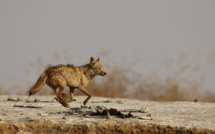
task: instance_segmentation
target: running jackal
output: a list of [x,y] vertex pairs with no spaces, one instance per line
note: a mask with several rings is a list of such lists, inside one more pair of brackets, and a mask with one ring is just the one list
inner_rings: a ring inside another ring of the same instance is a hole
[[[85,106],[91,97],[90,93],[85,88],[90,81],[97,75],[104,76],[106,75],[106,73],[103,69],[102,64],[101,66],[99,57],[95,62],[95,60],[92,56],[90,59],[90,63],[79,67],[78,66],[70,65],[66,65],[48,66],[47,68],[37,81],[31,88],[29,92],[29,97],[39,91],[45,83],[49,86],[54,90],[57,97],[56,100],[60,103],[65,107],[69,107],[68,103],[74,101],[74,89],[77,88],[81,91],[88,96],[84,102],[83,103]],[[62,92],[67,85],[70,89],[70,97],[63,93]]]

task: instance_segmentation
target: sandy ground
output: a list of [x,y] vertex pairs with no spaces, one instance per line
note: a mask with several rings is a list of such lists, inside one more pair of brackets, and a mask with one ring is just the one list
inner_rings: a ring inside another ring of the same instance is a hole
[[[116,133],[114,132],[123,133],[181,133],[215,133],[215,103],[189,102],[166,102],[144,101],[128,99],[111,98],[93,97],[85,107],[81,104],[87,96],[75,96],[76,102],[70,103],[70,108],[65,108],[55,101],[53,101],[54,96],[40,96],[34,95],[28,101],[28,96],[10,96],[4,95],[0,97],[0,132],[3,133],[56,133]],[[115,110],[115,113],[107,112],[101,112],[109,109]],[[101,115],[95,115],[96,112],[101,113]]]

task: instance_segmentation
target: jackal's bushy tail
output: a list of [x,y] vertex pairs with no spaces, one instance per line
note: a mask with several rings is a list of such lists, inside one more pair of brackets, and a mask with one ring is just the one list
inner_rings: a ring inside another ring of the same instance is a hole
[[36,83],[32,86],[29,92],[29,97],[34,94],[38,92],[46,82],[47,76],[46,72],[45,74],[44,72],[39,78]]

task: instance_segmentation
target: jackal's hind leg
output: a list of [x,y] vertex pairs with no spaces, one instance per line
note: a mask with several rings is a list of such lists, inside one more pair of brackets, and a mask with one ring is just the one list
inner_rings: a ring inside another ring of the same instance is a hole
[[60,104],[66,108],[70,108],[69,107],[68,103],[63,102],[63,101],[58,98],[55,97],[55,101],[56,99]]
[[62,97],[66,103],[69,103],[77,100],[74,99],[74,89],[76,88],[70,87],[70,96],[62,92]]
[[71,99],[71,97],[64,93],[62,93],[62,96],[64,100],[68,103],[75,101],[77,101],[75,99]]
[[57,99],[56,100],[64,106],[64,107],[69,108],[69,107],[68,103],[64,100],[62,96],[62,92],[64,88],[63,88],[59,86],[60,87],[57,87],[55,91],[56,93]]
[[70,102],[70,98],[67,94],[63,93],[62,92],[62,96],[65,101],[69,103]]
[[89,92],[87,91],[85,87],[79,87],[79,90],[83,92],[84,94],[88,95],[88,96],[84,102],[83,103],[85,106],[86,104],[89,100],[90,100],[91,96]]

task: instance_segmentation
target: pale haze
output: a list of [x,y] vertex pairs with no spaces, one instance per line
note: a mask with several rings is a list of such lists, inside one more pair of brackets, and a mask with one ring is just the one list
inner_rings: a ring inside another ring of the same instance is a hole
[[[76,1],[70,0],[61,1],[51,0],[37,0],[33,1],[25,0],[0,0],[0,75],[0,87],[4,89],[17,90],[15,84],[19,85],[19,88],[27,91],[29,87],[29,83],[33,84],[39,76],[40,70],[42,74],[43,67],[37,72],[33,72],[33,67],[29,70],[32,64],[41,61],[44,67],[49,64],[68,64],[68,63],[80,65],[88,62],[92,55],[96,58],[100,57],[102,62],[106,65],[114,62],[131,68],[138,73],[142,75],[143,78],[154,72],[164,78],[168,76],[169,72],[167,68],[167,62],[171,71],[177,71],[180,58],[184,57],[184,64],[189,64],[191,70],[183,75],[192,79],[202,79],[202,87],[215,92],[214,84],[215,76],[215,0],[209,0],[205,1],[201,0],[179,0],[175,1],[169,0],[156,1],[144,0],[134,0],[130,1],[124,0],[110,0],[106,1],[94,0],[85,1],[81,0]],[[109,67],[107,72],[112,70]]]

